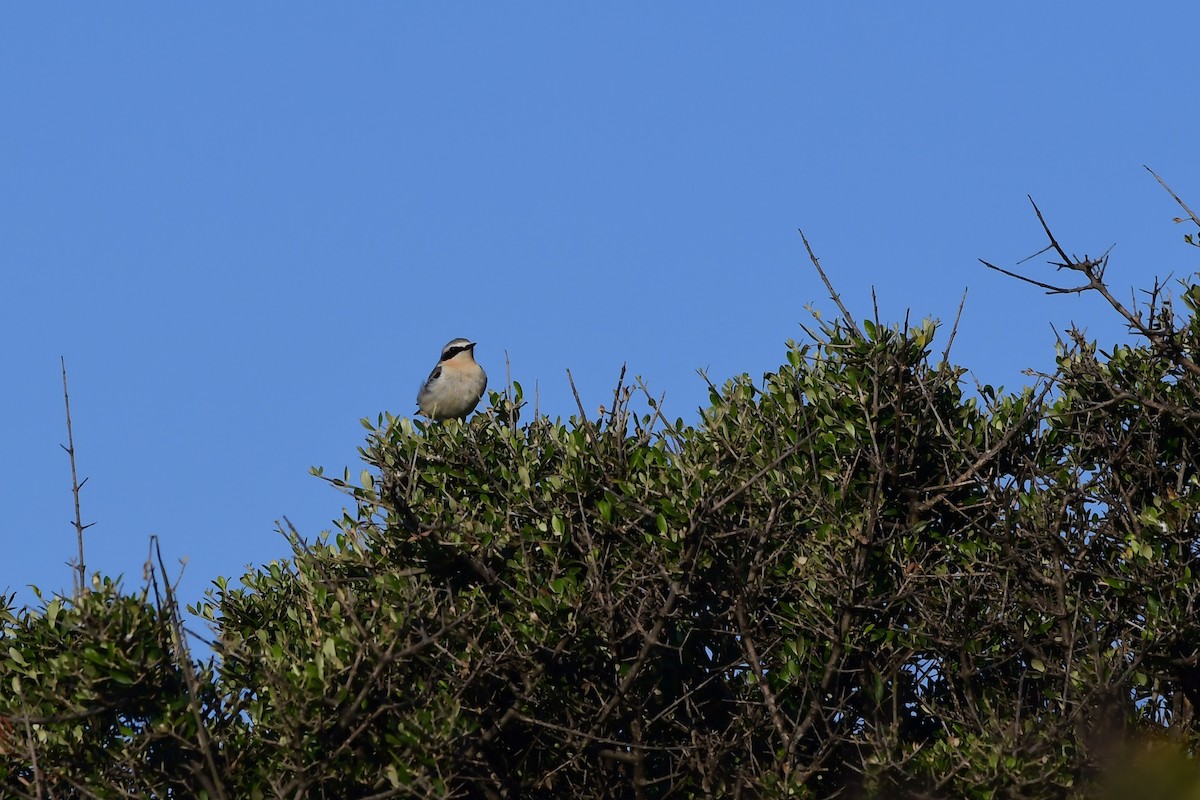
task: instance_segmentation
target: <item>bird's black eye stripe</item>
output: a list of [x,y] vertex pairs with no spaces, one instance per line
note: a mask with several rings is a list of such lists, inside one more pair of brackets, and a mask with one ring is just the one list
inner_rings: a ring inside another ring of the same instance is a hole
[[466,346],[456,346],[447,349],[443,354],[441,360],[444,361],[449,360],[459,353],[469,350],[470,348]]

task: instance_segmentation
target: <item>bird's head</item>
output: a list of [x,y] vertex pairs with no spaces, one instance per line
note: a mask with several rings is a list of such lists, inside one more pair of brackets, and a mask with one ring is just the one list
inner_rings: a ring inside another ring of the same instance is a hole
[[456,338],[447,343],[442,350],[439,362],[446,362],[456,358],[463,357],[467,360],[473,360],[473,350],[477,343],[465,338]]

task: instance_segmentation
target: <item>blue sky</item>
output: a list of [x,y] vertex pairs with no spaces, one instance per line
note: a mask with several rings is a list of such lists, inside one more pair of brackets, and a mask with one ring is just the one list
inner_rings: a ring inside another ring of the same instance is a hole
[[499,389],[506,363],[552,417],[573,414],[568,367],[589,407],[604,403],[623,363],[665,397],[668,414],[693,420],[707,393],[698,368],[717,380],[776,368],[811,304],[833,310],[795,232],[802,227],[854,314],[867,316],[875,286],[882,318],[954,317],[963,289],[970,290],[954,353],[981,381],[1020,387],[1023,369],[1053,367],[1052,329],[1076,322],[1107,343],[1125,335],[1112,314],[1091,298],[1051,297],[981,268],[978,257],[1008,266],[1044,245],[1025,195],[1033,194],[1068,250],[1095,254],[1115,243],[1110,278],[1123,291],[1199,268],[1171,200],[1141,167],[1150,164],[1192,205],[1200,205],[1193,76],[1200,7],[1193,3],[957,4],[924,11],[912,4],[690,3],[7,4],[0,8],[0,442],[0,491],[7,531],[0,591],[70,591],[74,542],[58,357],[67,358],[88,534],[87,565],[139,586],[150,534],[159,535],[168,563],[188,558],[181,594],[195,601],[212,580],[288,553],[273,524],[285,515],[311,536],[340,514],[343,498],[307,473],[311,465],[356,471],[361,416],[412,413],[415,392],[447,339],[467,335]]

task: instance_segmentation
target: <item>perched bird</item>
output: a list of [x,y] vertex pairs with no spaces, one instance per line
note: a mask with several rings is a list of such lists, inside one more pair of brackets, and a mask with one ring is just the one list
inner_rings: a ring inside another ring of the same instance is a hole
[[439,361],[417,395],[418,412],[432,419],[441,420],[456,418],[463,419],[475,408],[482,396],[487,384],[486,373],[474,359],[473,352],[476,343],[464,338],[455,338],[443,347]]

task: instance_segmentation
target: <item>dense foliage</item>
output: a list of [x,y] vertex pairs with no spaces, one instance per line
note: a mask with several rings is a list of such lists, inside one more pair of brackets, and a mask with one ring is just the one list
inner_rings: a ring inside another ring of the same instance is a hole
[[1170,790],[1200,777],[1192,765],[1200,690],[1198,401],[1199,287],[1185,284],[1181,319],[1156,299],[1138,342],[1104,352],[1078,334],[1061,344],[1056,373],[1013,395],[971,385],[933,346],[937,326],[893,327],[841,318],[788,348],[786,363],[758,383],[745,375],[714,388],[696,427],[665,419],[655,401],[622,386],[600,416],[522,421],[519,385],[467,423],[428,424],[386,416],[368,426],[362,477],[331,480],[355,499],[334,532],[309,542],[289,530],[292,556],[215,587],[195,612],[213,628],[215,660],[192,659],[171,588],[156,581],[136,595],[98,578],[89,592],[30,610],[0,607],[0,783],[6,795],[36,797],[382,798],[387,797],[1090,797],[1112,788],[1105,767]]

